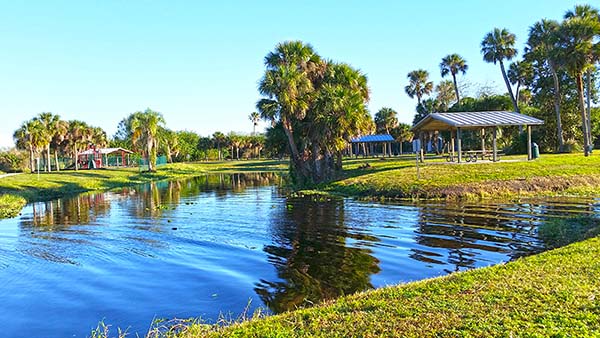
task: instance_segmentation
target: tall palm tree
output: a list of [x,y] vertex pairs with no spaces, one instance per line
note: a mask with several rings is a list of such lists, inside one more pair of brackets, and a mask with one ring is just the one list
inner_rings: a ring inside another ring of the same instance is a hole
[[441,111],[448,111],[450,104],[454,98],[453,88],[453,84],[450,80],[445,80],[440,82],[435,86],[436,98],[434,98],[438,101]]
[[165,121],[161,113],[154,111],[148,108],[143,113],[141,111],[134,113],[131,123],[132,139],[133,143],[141,144],[145,145],[145,150],[149,171],[156,171],[156,167],[157,149],[159,145],[158,136],[160,127],[164,127]]
[[513,104],[515,111],[519,112],[518,104],[513,93],[509,80],[507,76],[504,64],[504,60],[510,60],[517,55],[517,51],[514,47],[516,36],[505,29],[494,28],[494,30],[485,35],[485,36],[481,43],[481,51],[484,61],[495,64],[499,63],[503,78]]
[[589,69],[593,67],[593,63],[600,53],[600,42],[596,41],[596,37],[600,35],[600,21],[596,18],[589,16],[569,16],[560,27],[557,34],[559,47],[555,51],[555,56],[562,67],[564,67],[568,74],[575,78],[579,101],[579,108],[582,119],[582,128],[584,139],[584,153],[586,157],[590,154],[591,148],[590,120],[586,112],[584,96],[583,74]]
[[456,76],[459,73],[466,74],[468,67],[466,60],[457,54],[450,54],[443,58],[440,64],[441,76],[444,77],[449,74],[451,74],[453,81],[454,88],[456,96],[457,103],[460,102],[460,99]]
[[561,97],[560,84],[558,74],[558,63],[555,57],[557,45],[557,33],[560,26],[559,22],[552,20],[544,19],[535,23],[529,30],[529,37],[527,42],[525,59],[533,59],[540,58],[546,61],[546,64],[552,75],[554,87],[554,107],[556,116],[557,130],[558,152],[564,151],[564,138],[562,126],[561,111]]
[[89,133],[89,126],[85,122],[77,120],[68,121],[68,129],[66,141],[67,148],[71,153],[73,157],[76,171],[79,169],[79,153],[87,146],[89,141],[88,137]]
[[415,70],[408,73],[407,77],[409,80],[409,84],[405,87],[405,91],[407,95],[411,98],[417,97],[418,102],[418,106],[421,105],[421,100],[424,95],[428,95],[432,92],[433,88],[433,82],[429,81],[429,74],[426,70],[420,69],[419,70]]
[[221,160],[223,159],[221,148],[226,142],[227,141],[227,137],[221,132],[218,131],[213,134],[213,140],[217,147],[218,151],[218,159]]
[[40,147],[43,143],[41,139],[43,134],[43,126],[37,119],[33,119],[23,123],[20,128],[15,131],[13,135],[18,149],[26,149],[29,151],[30,169],[31,173],[35,171],[35,167],[34,162],[35,154],[39,151]]
[[298,41],[287,41],[277,45],[274,51],[268,53],[265,59],[266,72],[259,83],[259,94],[268,97],[257,102],[257,108],[263,118],[273,120],[280,119],[289,144],[292,157],[292,161],[298,170],[302,165],[302,161],[293,130],[294,120],[303,120],[309,107],[309,97],[313,89],[311,78],[315,77],[324,64],[311,45]]
[[260,119],[260,114],[257,112],[253,112],[249,115],[249,119],[253,124],[253,133],[251,134],[255,135],[256,133],[256,128]]
[[41,140],[45,149],[46,155],[46,171],[50,172],[51,170],[50,145],[56,131],[56,125],[60,119],[58,115],[55,115],[49,112],[43,112],[38,115],[35,119],[39,121],[43,127],[41,131]]
[[377,132],[381,132],[385,131],[386,134],[390,134],[390,130],[396,127],[398,123],[397,112],[391,108],[384,107],[379,110],[375,115],[374,120],[376,126]]
[[[593,87],[592,82],[592,74],[595,69],[595,63],[597,63],[600,58],[600,48],[594,48],[594,51],[588,55],[590,64],[586,71],[586,92],[587,106],[586,119],[588,134],[588,138],[590,141],[590,147],[592,146],[591,123],[591,88]],[[576,19],[589,20],[590,22],[595,24],[600,23],[600,12],[595,8],[589,5],[577,5],[574,10],[567,11],[564,17],[567,20]],[[597,40],[600,35],[597,31],[595,34]],[[597,43],[595,47],[599,47]]]
[[524,61],[518,61],[510,64],[507,74],[509,80],[512,84],[516,84],[515,94],[515,98],[517,102],[519,102],[520,88],[523,85],[525,85],[531,81],[533,77],[533,68],[530,62]]
[[54,156],[56,168],[57,171],[60,171],[60,166],[58,158],[58,153],[64,151],[65,141],[67,139],[69,126],[68,122],[63,120],[59,120],[56,125],[56,128],[50,145],[54,152]]

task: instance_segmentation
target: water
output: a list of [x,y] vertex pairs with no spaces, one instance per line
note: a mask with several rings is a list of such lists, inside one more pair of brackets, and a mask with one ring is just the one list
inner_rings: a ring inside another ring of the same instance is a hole
[[414,204],[409,202],[384,204],[348,200],[317,202],[304,199],[286,199],[277,188],[280,178],[273,174],[226,175],[208,176],[182,182],[163,182],[115,192],[102,193],[27,205],[20,217],[0,221],[0,326],[5,337],[85,337],[100,320],[133,332],[145,333],[154,318],[199,317],[212,322],[223,314],[235,317],[244,311],[262,307],[279,312],[362,290],[442,275],[452,272],[504,262],[543,250],[545,245],[536,237],[536,226],[551,218],[600,212],[600,200],[531,200],[520,203],[452,204],[441,202]]

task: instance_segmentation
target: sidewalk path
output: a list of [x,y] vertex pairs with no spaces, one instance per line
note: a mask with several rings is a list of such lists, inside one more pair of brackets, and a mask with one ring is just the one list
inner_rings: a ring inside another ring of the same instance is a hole
[[7,173],[5,174],[0,174],[0,178],[2,178],[21,174],[23,173]]

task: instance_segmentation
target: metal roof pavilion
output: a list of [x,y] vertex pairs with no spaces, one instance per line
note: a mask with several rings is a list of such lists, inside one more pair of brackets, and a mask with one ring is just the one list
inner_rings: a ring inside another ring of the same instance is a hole
[[394,139],[391,135],[387,134],[379,134],[377,135],[367,135],[352,139],[350,143],[363,143],[382,142],[392,142],[395,140]]
[[488,127],[495,127],[525,125],[541,125],[545,122],[533,117],[510,111],[489,111],[485,112],[462,112],[440,113],[433,113],[428,115],[412,127],[411,130],[416,131],[420,131],[453,130],[458,128],[465,129],[478,129]]

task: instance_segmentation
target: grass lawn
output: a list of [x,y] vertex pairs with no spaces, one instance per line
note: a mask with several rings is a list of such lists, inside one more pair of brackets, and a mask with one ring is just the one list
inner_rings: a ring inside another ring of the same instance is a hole
[[[176,337],[388,337],[392,336],[405,337],[583,337],[600,336],[600,238],[596,237],[537,255],[504,264],[401,285],[388,287],[341,298],[335,301],[308,309],[294,311],[275,316],[255,319],[225,327],[195,324]],[[596,229],[587,231],[597,234],[599,225],[597,217],[594,222]]]
[[[344,178],[320,187],[323,190],[349,196],[403,198],[468,198],[509,197],[551,195],[567,195],[592,196],[600,194],[600,156],[594,155],[587,158],[580,154],[562,154],[560,155],[545,155],[534,161],[513,161],[524,157],[505,157],[499,162],[480,161],[476,163],[449,164],[441,160],[427,161],[424,165],[420,165],[420,177],[418,181],[414,158],[399,160],[395,158],[377,159],[354,159],[346,161]],[[361,168],[365,162],[369,163],[369,168]]]

